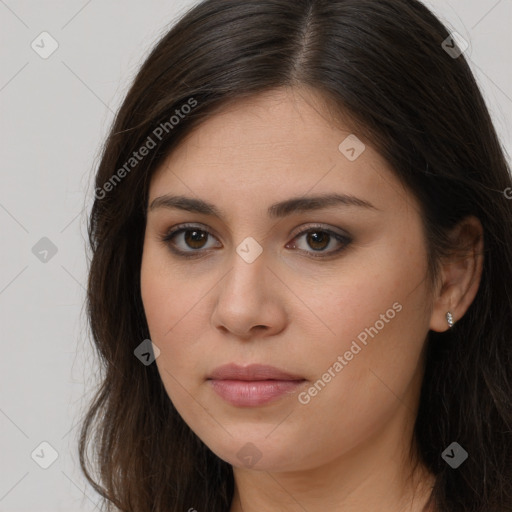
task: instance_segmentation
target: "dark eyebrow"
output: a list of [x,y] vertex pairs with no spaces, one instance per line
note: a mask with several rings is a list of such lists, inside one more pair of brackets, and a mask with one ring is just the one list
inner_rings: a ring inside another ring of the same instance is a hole
[[[267,213],[270,218],[281,218],[296,213],[312,211],[337,206],[356,206],[370,209],[379,210],[374,205],[364,200],[351,195],[341,194],[327,194],[315,196],[306,196],[291,198],[284,201],[272,204],[268,209]],[[148,209],[149,212],[159,208],[177,209],[200,214],[215,216],[222,219],[224,214],[214,205],[203,200],[182,196],[163,195],[154,199]]]

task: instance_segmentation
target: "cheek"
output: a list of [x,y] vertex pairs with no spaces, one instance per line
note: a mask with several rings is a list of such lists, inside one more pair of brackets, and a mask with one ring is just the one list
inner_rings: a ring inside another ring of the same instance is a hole
[[[180,412],[181,417],[188,417],[192,411],[190,398],[184,390],[192,389],[190,368],[194,368],[194,340],[198,338],[193,332],[186,332],[191,325],[189,321],[198,312],[193,307],[200,297],[194,296],[193,287],[183,285],[174,272],[170,272],[168,263],[162,261],[158,256],[158,251],[153,251],[149,248],[144,248],[141,270],[141,295],[151,340],[159,348],[160,353],[155,362],[163,385],[169,398]],[[195,422],[192,417],[189,421]]]
[[[160,350],[160,354],[156,361],[162,379],[170,396],[174,393],[178,382],[188,388],[194,383],[193,378],[202,369],[201,364],[205,347],[201,347],[201,334],[211,320],[205,308],[205,294],[215,283],[196,282],[182,270],[176,269],[164,252],[148,244],[144,249],[141,267],[141,295],[151,340]],[[171,375],[179,380],[174,380]]]
[[[328,436],[341,447],[355,446],[384,427],[392,414],[410,398],[409,393],[417,384],[421,371],[419,366],[421,353],[428,330],[428,316],[425,305],[429,299],[424,279],[426,263],[420,250],[406,257],[390,251],[385,258],[381,252],[379,260],[368,266],[372,271],[354,271],[329,282],[322,290],[328,290],[328,300],[323,292],[311,297],[320,316],[331,331],[324,340],[307,349],[305,358],[311,371],[310,385],[300,398],[303,417],[320,417],[324,420],[312,428],[312,440]],[[311,441],[310,452],[320,451],[320,447]],[[304,424],[307,430],[308,420]]]
[[201,297],[200,290],[190,284],[190,279],[172,266],[164,251],[156,247],[151,242],[145,244],[141,267],[141,296],[149,329],[155,343],[162,342],[172,337],[174,331],[187,323],[185,319],[190,315],[194,315],[194,307],[199,301]]
[[362,392],[356,387],[371,389],[373,385],[383,386],[368,370],[374,370],[391,389],[404,390],[416,369],[428,330],[429,320],[428,302],[429,298],[426,278],[427,262],[421,239],[409,240],[407,245],[396,243],[387,245],[366,259],[350,266],[350,270],[338,274],[316,288],[308,286],[308,303],[328,328],[323,342],[315,344],[314,350],[309,349],[311,359],[314,363],[318,379],[338,361],[337,369],[347,377],[329,387],[343,386],[343,392],[347,386],[357,395]]
[[356,336],[366,328],[377,322],[380,331],[391,322],[395,323],[405,316],[401,311],[421,309],[417,313],[423,316],[424,312],[420,306],[425,304],[426,298],[425,280],[426,262],[420,251],[404,257],[391,250],[375,253],[375,258],[368,258],[364,261],[350,266],[348,262],[346,268],[324,280],[321,285],[303,287],[307,290],[308,304],[312,305],[319,315],[337,336],[343,338]]

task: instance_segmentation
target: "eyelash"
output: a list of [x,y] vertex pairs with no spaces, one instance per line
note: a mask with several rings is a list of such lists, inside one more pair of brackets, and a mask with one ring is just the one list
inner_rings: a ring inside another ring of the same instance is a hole
[[[183,251],[175,247],[172,242],[172,239],[181,233],[194,230],[203,233],[207,233],[208,237],[207,241],[208,243],[209,237],[214,235],[207,230],[199,228],[200,226],[192,224],[182,224],[172,229],[161,237],[161,241],[175,254],[181,257],[188,258],[196,258],[201,257],[204,252],[209,251],[200,249],[188,251]],[[342,247],[334,251],[327,252],[323,251],[318,251],[318,255],[312,255],[313,258],[328,258],[341,252],[353,241],[350,237],[343,235],[322,227],[314,225],[296,234],[292,239],[292,242],[301,236],[311,233],[326,233],[334,238],[338,242],[342,244]],[[299,249],[300,252],[304,252],[311,254],[309,251]]]

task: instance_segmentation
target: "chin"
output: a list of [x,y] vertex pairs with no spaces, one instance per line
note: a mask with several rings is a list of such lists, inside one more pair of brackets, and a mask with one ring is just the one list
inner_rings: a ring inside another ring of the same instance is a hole
[[220,458],[236,468],[248,470],[277,472],[280,471],[290,471],[300,469],[305,469],[307,457],[305,453],[300,449],[301,442],[294,443],[288,436],[286,444],[283,439],[264,439],[270,431],[268,428],[264,435],[260,436],[250,435],[237,435],[236,438],[229,438],[226,444],[213,443],[208,445],[211,450]]

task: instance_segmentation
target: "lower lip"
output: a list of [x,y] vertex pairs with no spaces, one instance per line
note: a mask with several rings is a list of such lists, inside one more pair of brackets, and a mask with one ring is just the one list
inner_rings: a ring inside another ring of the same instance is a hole
[[299,386],[305,382],[304,380],[296,381],[273,380],[255,381],[227,380],[209,380],[215,392],[232,405],[249,407],[262,405],[275,400],[285,394],[295,392]]

